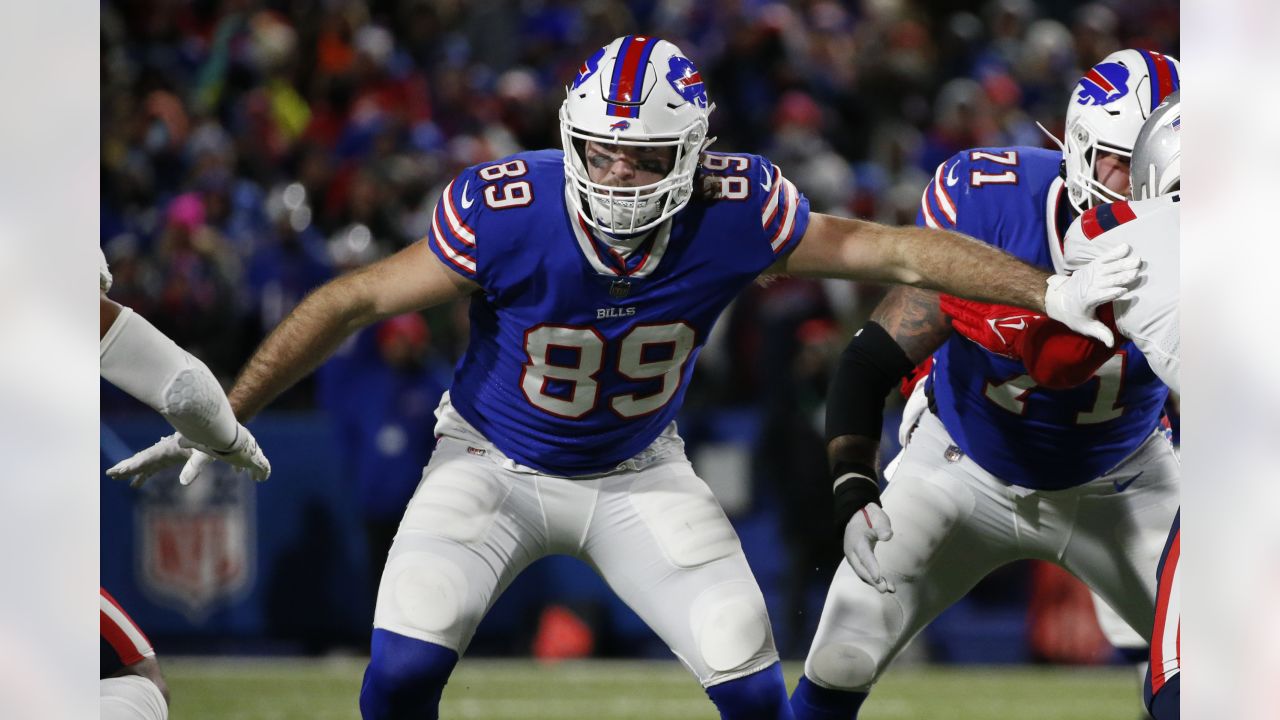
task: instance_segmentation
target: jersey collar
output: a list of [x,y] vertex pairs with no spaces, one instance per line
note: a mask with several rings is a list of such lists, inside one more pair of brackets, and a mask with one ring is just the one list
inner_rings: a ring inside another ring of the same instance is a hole
[[1065,237],[1073,218],[1070,204],[1065,201],[1065,181],[1060,177],[1053,179],[1046,196],[1046,238],[1053,266],[1056,273],[1062,273],[1067,269],[1064,257]]
[[[668,219],[656,227],[634,248],[630,256],[625,256],[615,250],[614,246],[596,237],[578,212],[572,212],[570,224],[580,252],[595,271],[601,275],[635,278],[649,277],[659,264],[669,244],[673,220]],[[570,203],[566,203],[570,209],[574,206]]]

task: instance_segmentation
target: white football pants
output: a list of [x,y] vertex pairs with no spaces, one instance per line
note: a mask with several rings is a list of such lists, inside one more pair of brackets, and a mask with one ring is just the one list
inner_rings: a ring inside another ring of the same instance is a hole
[[456,414],[446,396],[441,405],[437,447],[399,526],[380,584],[373,626],[464,652],[478,624],[498,596],[525,567],[545,555],[562,554],[583,559],[653,629],[706,687],[760,671],[778,660],[763,597],[747,563],[735,531],[707,486],[695,474],[673,429],[625,465],[630,467],[587,479],[570,479],[547,475],[513,463]]
[[1148,640],[1154,620],[1156,582],[1154,572],[1178,503],[1178,461],[1169,442],[1158,430],[1129,457],[1104,476],[1078,487],[1057,491],[1035,491],[1002,482],[959,451],[939,419],[931,412],[924,412],[881,499],[895,536],[875,549],[883,573],[896,584],[896,593],[882,594],[861,581],[846,563],[841,563],[830,588],[816,635],[806,661],[805,673],[814,683],[830,689],[867,691],[894,657],[923,627],[994,569],[1015,560],[1034,558],[1054,562],[1081,579]]

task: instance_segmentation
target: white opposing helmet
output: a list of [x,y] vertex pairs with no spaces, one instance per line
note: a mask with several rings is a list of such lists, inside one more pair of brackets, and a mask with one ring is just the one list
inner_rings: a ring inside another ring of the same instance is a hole
[[1124,196],[1105,187],[1096,177],[1096,163],[1099,153],[1110,153],[1129,158],[1142,125],[1168,95],[1180,88],[1179,63],[1175,58],[1148,50],[1125,49],[1112,53],[1084,74],[1075,87],[1067,110],[1064,148],[1065,177],[1070,203],[1080,213],[1096,204],[1124,200]]
[[[707,145],[708,118],[714,106],[709,102],[702,78],[694,64],[672,43],[647,36],[622,36],[587,58],[569,87],[559,113],[568,196],[573,206],[590,226],[614,234],[633,234],[653,228],[683,208],[690,199],[701,150]],[[611,144],[675,148],[672,170],[657,183],[629,188],[614,187],[591,182],[583,157],[583,147],[588,140]]]
[[1132,197],[1136,200],[1148,199],[1173,192],[1180,187],[1180,133],[1181,129],[1180,92],[1173,92],[1164,101],[1144,124],[1134,145],[1130,175]]

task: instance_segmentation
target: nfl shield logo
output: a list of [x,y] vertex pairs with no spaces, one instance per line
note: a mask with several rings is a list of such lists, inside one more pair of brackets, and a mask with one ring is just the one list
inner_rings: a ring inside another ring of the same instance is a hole
[[256,563],[253,520],[254,516],[253,493],[248,480],[237,476],[226,465],[215,463],[207,467],[198,481],[187,487],[178,485],[175,473],[153,481],[138,505],[139,575],[141,587],[158,603],[179,610],[193,623],[200,623],[213,611],[231,604],[250,588]]

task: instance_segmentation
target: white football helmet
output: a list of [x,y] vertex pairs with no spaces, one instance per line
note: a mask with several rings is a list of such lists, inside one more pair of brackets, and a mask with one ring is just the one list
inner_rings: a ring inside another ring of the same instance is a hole
[[1067,109],[1065,139],[1063,146],[1065,177],[1070,203],[1080,213],[1097,204],[1125,200],[1124,196],[1105,187],[1096,177],[1096,164],[1099,153],[1110,153],[1129,158],[1142,125],[1168,95],[1180,88],[1179,63],[1175,58],[1148,50],[1125,49],[1112,53],[1084,74],[1075,87]]
[[1134,145],[1130,175],[1132,197],[1137,201],[1161,196],[1180,189],[1180,90],[1170,94],[1145,123]]
[[[591,227],[619,236],[647,231],[676,214],[690,199],[700,154],[707,144],[708,119],[712,108],[701,75],[691,61],[673,44],[650,36],[620,36],[586,60],[569,86],[559,114],[569,201]],[[657,183],[625,189],[591,182],[582,151],[588,140],[611,144],[675,148],[671,171]]]

